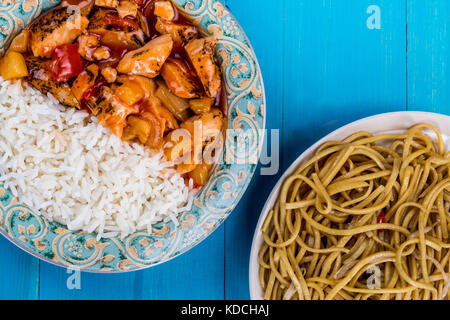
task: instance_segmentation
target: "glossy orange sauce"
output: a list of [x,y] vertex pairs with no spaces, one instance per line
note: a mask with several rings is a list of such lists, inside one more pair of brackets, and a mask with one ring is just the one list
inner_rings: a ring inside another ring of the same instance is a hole
[[[138,9],[145,18],[148,25],[151,39],[158,37],[160,34],[156,31],[155,26],[157,19],[154,13],[154,9],[156,0],[135,0],[138,6]],[[123,45],[117,45],[115,46],[102,44],[109,49],[111,56],[110,58],[97,62],[100,68],[109,67],[116,67],[118,63],[126,53],[135,49],[130,47],[123,41]],[[202,87],[200,79],[196,75],[195,69],[187,55],[183,44],[183,46],[174,47],[171,57],[177,59],[182,60],[189,70],[199,86]],[[59,5],[54,8],[67,7],[76,5],[80,7],[81,11],[84,9],[94,5],[95,0],[63,0]],[[214,107],[218,108],[226,114],[226,97],[222,85],[214,104]],[[176,7],[172,5],[174,9],[175,15],[173,22],[189,25],[194,25],[189,21],[180,13]],[[83,65],[86,66],[91,63],[83,59]],[[100,43],[103,43],[101,35],[98,35]],[[136,21],[137,24],[137,19],[133,18],[129,18]],[[111,10],[112,14],[115,10]],[[93,52],[96,48],[92,48]]]
[[[114,45],[106,45],[102,35],[94,34],[98,37],[100,45],[108,48],[111,55],[111,57],[107,59],[95,62],[102,68],[109,66],[116,67],[119,62],[127,52],[137,49],[135,46],[131,47],[125,42]],[[145,19],[148,27],[149,34],[146,36],[145,43],[149,41],[148,37],[153,39],[161,35],[156,30],[155,25],[158,19],[154,14],[155,0],[134,0],[138,5],[138,9]],[[200,80],[197,75],[195,70],[185,50],[185,44],[174,47],[170,57],[169,58],[180,60],[185,65],[192,75],[193,80],[197,82],[199,88],[203,88]],[[53,10],[62,7],[67,7],[76,5],[80,7],[81,11],[90,9],[94,4],[94,0],[63,0],[61,4],[52,9]],[[224,115],[224,122],[226,122],[227,114],[225,89],[224,91],[223,81],[213,106],[223,111]],[[102,86],[107,84],[104,78],[100,75],[93,87],[88,90],[85,94],[90,97],[98,95]],[[180,14],[176,7],[172,4],[175,14],[173,22],[193,26],[185,17]],[[82,58],[84,68],[93,63]],[[82,108],[91,112],[86,103],[81,103]],[[127,19],[132,19],[139,25],[137,18],[131,17],[127,17]],[[112,14],[117,15],[116,10],[111,10]],[[185,174],[186,183],[188,185],[188,176]],[[139,103],[135,106],[141,109]],[[92,48],[94,51],[96,48]],[[102,8],[103,10],[108,9]]]

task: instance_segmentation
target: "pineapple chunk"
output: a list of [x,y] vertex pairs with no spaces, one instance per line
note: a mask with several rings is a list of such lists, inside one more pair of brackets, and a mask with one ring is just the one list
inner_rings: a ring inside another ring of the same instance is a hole
[[197,114],[203,114],[209,112],[215,101],[215,99],[213,98],[204,97],[204,98],[195,99],[189,100],[189,104],[191,109]]
[[2,60],[0,64],[0,73],[4,80],[8,80],[26,77],[28,74],[27,66],[24,58],[22,54],[17,52],[11,51],[6,54]]
[[29,47],[30,37],[30,31],[27,29],[25,29],[15,37],[11,43],[9,50],[12,51],[23,53],[27,52]]
[[211,172],[212,164],[204,163],[197,165],[194,170],[189,173],[189,177],[193,179],[194,183],[200,186],[201,186],[205,185]]
[[129,116],[127,120],[132,132],[134,133],[142,144],[146,143],[149,137],[151,129],[149,122],[136,116]]
[[119,5],[117,9],[118,12],[120,17],[125,18],[123,17],[129,16],[136,17],[137,15],[138,10],[137,5],[135,1],[130,1],[126,0],[124,1],[120,1]]
[[175,12],[173,7],[170,1],[157,1],[155,4],[154,12],[155,16],[157,16],[163,18],[163,19],[172,21],[175,17]]
[[126,80],[124,83],[115,89],[115,93],[116,95],[120,100],[128,105],[133,105],[143,99],[145,95],[145,93],[143,89],[140,84],[135,81],[131,80]]

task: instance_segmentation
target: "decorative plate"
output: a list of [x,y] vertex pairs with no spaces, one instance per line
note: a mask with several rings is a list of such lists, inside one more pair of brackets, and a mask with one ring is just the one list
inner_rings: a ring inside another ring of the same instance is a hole
[[[66,226],[49,221],[18,202],[0,183],[0,232],[19,247],[43,260],[62,266],[93,272],[121,272],[141,269],[165,262],[189,250],[210,235],[227,217],[237,204],[249,184],[256,167],[264,135],[265,115],[264,111],[265,101],[263,84],[258,64],[251,47],[243,31],[225,6],[219,0],[173,0],[179,10],[198,26],[206,34],[213,35],[218,39],[217,54],[223,73],[227,99],[229,120],[228,131],[221,163],[217,165],[207,184],[196,197],[191,211],[180,214],[177,225],[173,223],[161,223],[154,225],[152,235],[145,232],[137,232],[123,239],[115,238],[96,240],[96,234],[68,230]],[[0,4],[0,52],[4,52],[12,38],[24,27],[42,12],[58,4],[59,0],[2,0]]]

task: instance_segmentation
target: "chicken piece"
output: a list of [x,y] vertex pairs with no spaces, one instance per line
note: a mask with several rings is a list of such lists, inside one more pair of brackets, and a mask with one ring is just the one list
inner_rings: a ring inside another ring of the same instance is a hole
[[201,142],[205,145],[215,139],[221,131],[223,126],[223,113],[218,109],[213,109],[209,112],[205,113],[201,115],[195,116],[182,123],[180,127],[189,131],[194,139],[196,139],[195,135],[196,131],[201,130]]
[[102,7],[113,8],[113,9],[117,8],[119,4],[119,0],[95,0],[95,5],[98,6]]
[[108,83],[113,83],[116,81],[117,77],[117,70],[111,67],[106,67],[101,70],[101,74],[105,79]]
[[107,59],[111,57],[110,51],[105,47],[98,47],[98,48],[94,50],[93,55],[92,53],[93,57],[97,60],[103,60]]
[[195,39],[190,41],[185,48],[188,55],[202,83],[206,93],[208,96],[213,98],[217,97],[221,84],[221,77],[219,68],[215,62],[214,57],[215,48],[217,43],[216,39],[212,37],[207,37],[209,38]]
[[173,39],[168,35],[164,35],[150,41],[144,46],[136,50],[129,52],[122,58],[117,67],[117,70],[122,73],[136,75],[142,75],[151,78],[158,76],[164,63],[171,53],[173,46]]
[[125,16],[137,17],[137,14],[138,10],[137,5],[135,1],[123,0],[125,1],[120,1],[120,2],[117,8],[117,11],[120,17],[127,17]]
[[98,35],[100,39],[100,43],[111,48],[133,50],[139,48],[145,44],[145,35],[139,23],[130,18],[122,18],[115,12],[96,7],[93,11],[89,18],[90,23],[86,30],[90,33]]
[[98,36],[94,35],[82,35],[78,37],[78,51],[80,55],[84,58],[89,61],[94,61],[93,53],[98,46],[99,45],[99,41]]
[[27,82],[40,91],[45,95],[49,93],[63,105],[70,107],[74,107],[80,109],[80,105],[79,103],[73,94],[69,85],[63,82],[59,83],[51,79],[50,75],[44,66],[45,62],[44,60],[30,55],[25,59],[28,69],[30,75],[26,78]]
[[79,14],[70,13],[66,8],[60,8],[51,11],[37,18],[30,27],[31,35],[31,49],[34,55],[38,57],[50,57],[54,48],[61,45],[72,43],[86,28],[89,22],[87,18]]
[[85,46],[88,48],[94,48],[98,46],[99,44],[99,40],[97,36],[93,35],[81,35],[78,39],[79,46]]
[[169,1],[156,1],[154,5],[154,12],[155,16],[160,17],[166,20],[172,21],[175,17],[175,11],[171,2]]
[[82,15],[87,17],[91,11],[94,6],[95,2],[95,0],[63,0],[57,2],[61,2],[59,6],[64,8],[70,12],[68,13],[76,13],[80,12],[81,14]]
[[165,81],[170,91],[179,97],[188,99],[192,98],[196,98],[201,95],[203,90],[200,83],[199,83],[194,75],[192,75],[188,67],[182,60],[173,58],[169,58],[163,66],[161,74]]
[[157,17],[157,21],[155,25],[155,29],[161,34],[167,34],[171,35],[172,39],[173,39],[176,46],[180,47],[184,44],[197,37],[199,33],[197,27],[187,24],[183,24],[175,22],[168,21]]
[[129,106],[120,101],[120,100],[109,87],[102,87],[102,94],[100,98],[97,103],[99,109],[98,118],[98,123],[111,130],[113,134],[119,137],[122,137],[123,131],[128,122],[126,120],[129,115],[133,114],[137,114],[139,111],[137,107],[133,106]]
[[73,84],[71,89],[73,94],[77,100],[81,103],[84,94],[88,89],[94,85],[96,81],[99,74],[99,67],[95,64],[91,64],[80,74],[78,75]]

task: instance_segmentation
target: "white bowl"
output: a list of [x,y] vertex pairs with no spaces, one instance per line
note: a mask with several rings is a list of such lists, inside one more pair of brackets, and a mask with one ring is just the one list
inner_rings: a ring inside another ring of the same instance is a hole
[[392,113],[381,114],[359,120],[342,127],[331,133],[320,140],[304,152],[287,170],[280,179],[272,191],[262,211],[254,234],[250,258],[249,275],[250,296],[252,300],[263,300],[264,293],[259,281],[259,267],[258,254],[264,242],[260,230],[269,211],[274,205],[276,201],[281,187],[286,178],[295,172],[295,171],[303,162],[311,157],[319,146],[328,141],[342,140],[356,132],[365,131],[375,134],[390,133],[398,133],[406,130],[416,124],[423,123],[429,123],[435,126],[442,134],[447,150],[450,150],[450,116],[440,114],[423,112],[396,112]]

